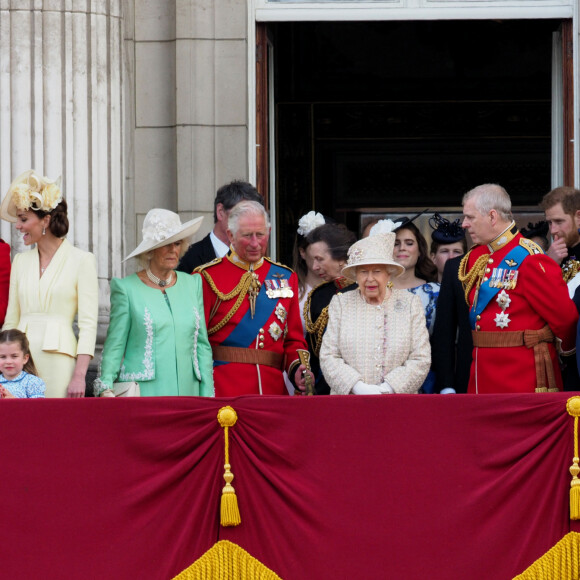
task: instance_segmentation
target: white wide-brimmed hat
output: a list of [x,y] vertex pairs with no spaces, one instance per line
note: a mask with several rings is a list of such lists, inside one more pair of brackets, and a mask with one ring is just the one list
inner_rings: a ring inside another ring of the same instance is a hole
[[203,219],[203,216],[194,219],[182,224],[179,215],[169,210],[158,208],[154,208],[149,211],[144,219],[142,231],[143,240],[134,251],[129,254],[123,261],[142,254],[189,237],[194,235],[200,227]]
[[34,170],[27,170],[13,180],[8,191],[5,196],[0,207],[0,217],[5,220],[13,223],[17,221],[17,214],[18,210],[25,211],[32,210],[36,211],[51,212],[62,200],[62,192],[60,186],[60,177],[56,180],[52,180],[46,177],[40,175]]
[[342,275],[350,279],[356,280],[356,268],[365,265],[385,265],[390,274],[394,277],[401,275],[405,271],[404,267],[393,259],[393,251],[396,237],[396,233],[378,233],[362,239],[356,242],[349,248],[347,265],[342,270]]

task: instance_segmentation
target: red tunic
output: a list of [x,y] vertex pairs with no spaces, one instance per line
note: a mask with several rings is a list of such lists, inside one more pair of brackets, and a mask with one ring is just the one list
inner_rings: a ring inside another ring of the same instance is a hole
[[[297,276],[292,270],[265,258],[259,267],[254,270],[261,283],[253,320],[250,314],[250,302],[248,296],[244,296],[240,307],[228,322],[220,329],[209,335],[210,344],[272,351],[285,356],[285,370],[295,372],[297,366],[292,364],[298,359],[297,349],[307,349],[299,312]],[[245,394],[265,394],[284,395],[288,394],[281,369],[260,364],[214,361],[215,396],[235,396]],[[218,290],[225,295],[229,293],[236,287],[246,270],[245,263],[234,264],[235,255],[230,255],[199,269],[210,276]],[[237,295],[226,301],[220,301],[206,278],[202,274],[205,318],[208,330],[217,325],[229,313],[236,302]],[[267,295],[268,286],[275,287],[272,298]],[[280,294],[289,294],[291,289],[292,296],[285,297]],[[279,290],[283,285],[284,291]]]
[[0,326],[3,325],[6,313],[8,302],[9,288],[11,267],[10,254],[10,246],[2,240],[0,238]]
[[[480,314],[475,330],[498,332],[541,329],[547,324],[555,335],[562,340],[562,347],[565,351],[574,349],[578,314],[577,309],[570,298],[559,267],[553,259],[542,254],[529,254],[519,266],[516,287],[506,291],[511,301],[505,311],[509,318],[508,327],[502,328],[496,324],[496,318],[502,311],[495,295]],[[534,393],[537,383],[534,350],[525,346],[511,347],[474,347],[468,393]],[[490,252],[489,245],[476,246],[469,252],[467,273],[481,255],[491,254],[485,281],[493,274],[493,268],[510,268],[503,262],[506,256],[519,242],[522,237],[518,232],[514,238],[498,250]],[[562,380],[556,350],[552,344],[548,344],[549,351],[556,377],[556,385],[562,391]],[[472,309],[478,284],[475,284],[469,295],[469,304]]]

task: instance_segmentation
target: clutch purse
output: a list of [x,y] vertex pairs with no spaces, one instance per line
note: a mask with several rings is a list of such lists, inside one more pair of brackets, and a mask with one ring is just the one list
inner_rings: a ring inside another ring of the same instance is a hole
[[117,382],[113,383],[113,390],[115,397],[140,397],[140,390],[139,383],[132,381],[127,382]]

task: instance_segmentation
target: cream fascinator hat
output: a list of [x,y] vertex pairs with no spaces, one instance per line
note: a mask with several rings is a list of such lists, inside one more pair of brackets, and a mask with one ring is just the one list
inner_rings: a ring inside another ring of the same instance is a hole
[[26,211],[30,210],[47,212],[51,212],[62,200],[62,194],[60,186],[61,181],[60,177],[55,181],[49,179],[45,177],[38,175],[35,170],[28,170],[17,177],[12,183],[0,206],[0,217],[5,220],[11,222],[17,222],[17,210]]
[[397,277],[405,271],[404,267],[396,262],[393,258],[393,252],[396,236],[393,230],[401,225],[398,223],[394,223],[390,220],[381,220],[372,228],[369,236],[356,242],[349,248],[347,265],[342,269],[342,275],[350,279],[356,280],[356,268],[360,266],[377,264],[382,265],[386,265],[389,272],[393,277]]
[[182,224],[179,215],[169,210],[158,208],[154,208],[147,213],[143,223],[142,233],[143,239],[136,249],[126,257],[123,261],[139,255],[192,236],[200,228],[203,216],[194,219]]

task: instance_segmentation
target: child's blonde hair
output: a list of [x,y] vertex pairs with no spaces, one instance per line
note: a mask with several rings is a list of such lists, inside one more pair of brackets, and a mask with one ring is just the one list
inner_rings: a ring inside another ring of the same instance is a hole
[[25,333],[16,329],[8,329],[0,332],[0,344],[13,343],[18,343],[24,355],[28,355],[28,361],[24,364],[23,370],[28,373],[33,375],[38,376],[38,372],[33,361],[30,351],[29,343]]

